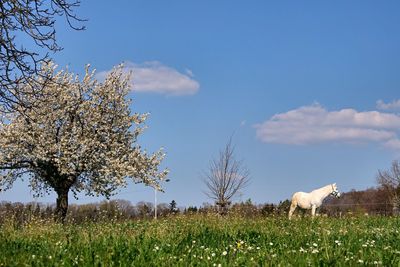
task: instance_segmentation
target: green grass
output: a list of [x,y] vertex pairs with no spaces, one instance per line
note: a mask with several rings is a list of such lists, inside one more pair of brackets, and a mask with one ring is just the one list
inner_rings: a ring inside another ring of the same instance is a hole
[[230,217],[222,218],[212,215],[205,216],[196,215],[192,216],[178,216],[156,221],[139,221],[96,223],[89,223],[78,225],[60,225],[48,222],[33,221],[23,226],[17,226],[10,222],[0,227],[0,266],[214,266],[304,266],[308,265],[339,266],[373,265],[384,266],[400,266],[400,222],[398,218],[376,217],[332,218],[317,218],[313,220],[306,218],[289,221],[285,218],[250,218]]

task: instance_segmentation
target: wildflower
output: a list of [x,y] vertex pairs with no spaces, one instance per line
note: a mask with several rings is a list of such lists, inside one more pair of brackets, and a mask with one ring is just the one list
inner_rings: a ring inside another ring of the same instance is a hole
[[273,246],[273,243],[271,242],[268,244],[271,246]]
[[314,249],[310,252],[314,254],[319,252],[319,250],[318,249]]
[[260,250],[260,247],[257,246],[256,249],[259,250]]
[[224,256],[227,255],[227,251],[223,251],[222,255]]
[[217,254],[214,253],[212,253],[211,256],[213,257]]
[[318,247],[318,244],[317,243],[313,243],[314,248],[315,247]]
[[196,242],[196,240],[193,240],[192,243],[195,244]]
[[360,260],[359,258],[358,263],[363,263],[364,262],[361,258]]

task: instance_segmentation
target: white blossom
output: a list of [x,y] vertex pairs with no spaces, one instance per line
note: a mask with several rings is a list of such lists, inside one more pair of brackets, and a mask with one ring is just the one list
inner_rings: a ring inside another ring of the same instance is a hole
[[131,102],[127,97],[129,90],[129,75],[122,74],[122,66],[117,67],[109,73],[104,82],[100,83],[94,79],[94,72],[89,72],[89,65],[83,78],[63,70],[56,72],[56,67],[52,64],[47,64],[41,71],[42,75],[34,78],[41,80],[45,85],[40,91],[32,88],[39,83],[26,84],[22,89],[26,92],[22,101],[27,103],[27,107],[22,106],[13,113],[2,115],[0,122],[0,166],[2,170],[0,178],[0,188],[7,189],[18,178],[27,172],[30,176],[30,185],[36,194],[47,193],[51,188],[57,192],[64,189],[71,190],[75,193],[82,191],[89,195],[98,195],[111,196],[118,187],[126,186],[128,177],[137,183],[144,183],[160,190],[159,181],[164,179],[168,172],[167,170],[159,170],[159,166],[165,155],[162,149],[150,155],[137,144],[138,136],[143,132],[148,114],[131,113],[130,107]]

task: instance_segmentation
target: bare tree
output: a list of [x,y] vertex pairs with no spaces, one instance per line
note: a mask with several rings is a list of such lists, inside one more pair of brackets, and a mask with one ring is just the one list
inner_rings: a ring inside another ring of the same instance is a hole
[[[80,5],[80,0],[0,0],[0,103],[2,108],[6,110],[13,109],[16,104],[26,106],[31,105],[24,100],[23,84],[28,82],[31,83],[35,80],[29,79],[34,75],[40,74],[40,66],[44,63],[50,60],[49,52],[59,52],[62,48],[56,43],[56,28],[55,30],[56,17],[65,17],[70,27],[76,30],[83,30],[85,26],[76,26],[75,23],[80,24],[83,20],[78,18],[72,10]],[[30,50],[26,48],[30,42],[32,44]],[[22,40],[26,45],[22,45]]]
[[219,209],[221,214],[225,214],[229,205],[231,204],[231,200],[245,187],[249,184],[250,177],[248,169],[244,166],[242,161],[236,160],[234,153],[234,147],[232,144],[232,139],[230,139],[223,150],[219,151],[219,156],[211,161],[209,169],[204,175],[204,181],[208,190],[205,192],[207,196],[214,200]]
[[398,214],[400,205],[400,163],[398,160],[394,160],[396,161],[393,161],[390,169],[381,171],[381,170],[378,171],[377,180],[378,183],[389,195],[390,200],[393,208],[393,212],[394,214]]

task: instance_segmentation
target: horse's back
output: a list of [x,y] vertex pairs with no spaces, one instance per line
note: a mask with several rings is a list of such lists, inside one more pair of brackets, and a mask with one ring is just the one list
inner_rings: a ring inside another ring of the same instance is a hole
[[292,195],[292,201],[298,199],[302,198],[308,194],[309,193],[298,191],[300,192],[297,192]]

